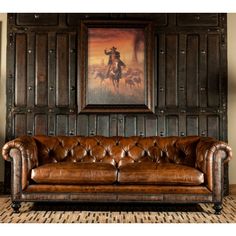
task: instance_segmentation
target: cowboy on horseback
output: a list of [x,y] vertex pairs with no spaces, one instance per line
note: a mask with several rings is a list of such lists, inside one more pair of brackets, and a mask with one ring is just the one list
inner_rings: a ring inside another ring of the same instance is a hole
[[107,77],[108,78],[112,79],[113,84],[117,86],[118,88],[119,81],[122,75],[122,67],[124,67],[126,66],[124,62],[120,59],[120,52],[113,46],[108,52],[105,48],[104,53],[107,55],[109,55],[108,65],[107,74],[106,73]]

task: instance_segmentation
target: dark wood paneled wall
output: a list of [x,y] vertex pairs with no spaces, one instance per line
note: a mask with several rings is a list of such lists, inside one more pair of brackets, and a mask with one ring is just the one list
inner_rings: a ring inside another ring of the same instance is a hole
[[[206,14],[128,14],[124,13],[108,14],[103,13],[93,14],[40,14],[8,14],[8,44],[7,121],[7,141],[23,134],[33,135],[37,134],[56,135],[100,135],[111,136],[120,135],[129,136],[133,135],[150,136],[154,135],[167,136],[173,135],[184,136],[190,135],[213,136],[227,142],[227,52],[226,37],[227,23],[226,14],[218,14],[214,13]],[[85,19],[97,19],[106,21],[117,20],[145,20],[152,21],[154,26],[155,43],[154,52],[155,56],[154,91],[155,114],[138,114],[130,113],[122,114],[116,113],[78,114],[78,97],[79,51],[80,22]],[[9,187],[10,173],[8,164],[6,167],[5,183]],[[226,183],[228,182],[226,169]]]

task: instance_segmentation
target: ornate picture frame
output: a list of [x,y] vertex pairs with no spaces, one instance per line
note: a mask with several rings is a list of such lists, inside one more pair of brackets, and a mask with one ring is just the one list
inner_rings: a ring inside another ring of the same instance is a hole
[[127,112],[144,113],[154,113],[153,90],[153,83],[154,78],[153,65],[154,58],[152,24],[149,22],[125,21],[111,21],[107,22],[101,21],[90,20],[81,22],[79,50],[79,68],[78,99],[79,113],[104,113],[108,112],[121,113]]

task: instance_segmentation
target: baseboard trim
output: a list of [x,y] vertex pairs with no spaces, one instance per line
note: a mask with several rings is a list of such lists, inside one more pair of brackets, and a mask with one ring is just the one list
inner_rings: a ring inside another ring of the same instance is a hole
[[230,184],[229,187],[229,194],[232,195],[236,195],[236,184]]

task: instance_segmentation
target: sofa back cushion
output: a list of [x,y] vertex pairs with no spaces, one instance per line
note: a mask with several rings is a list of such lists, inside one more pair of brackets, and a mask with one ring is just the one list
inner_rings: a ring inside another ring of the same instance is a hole
[[86,162],[90,163],[95,162],[99,162],[108,163],[118,167],[135,162],[150,161],[160,163],[169,163],[183,164],[191,166],[194,166],[196,155],[196,146],[201,137],[195,136],[182,138],[180,137],[140,137],[136,136],[132,137],[115,137],[93,136],[89,137],[81,136],[33,136],[37,144],[38,150],[39,165],[48,163],[65,162]]

